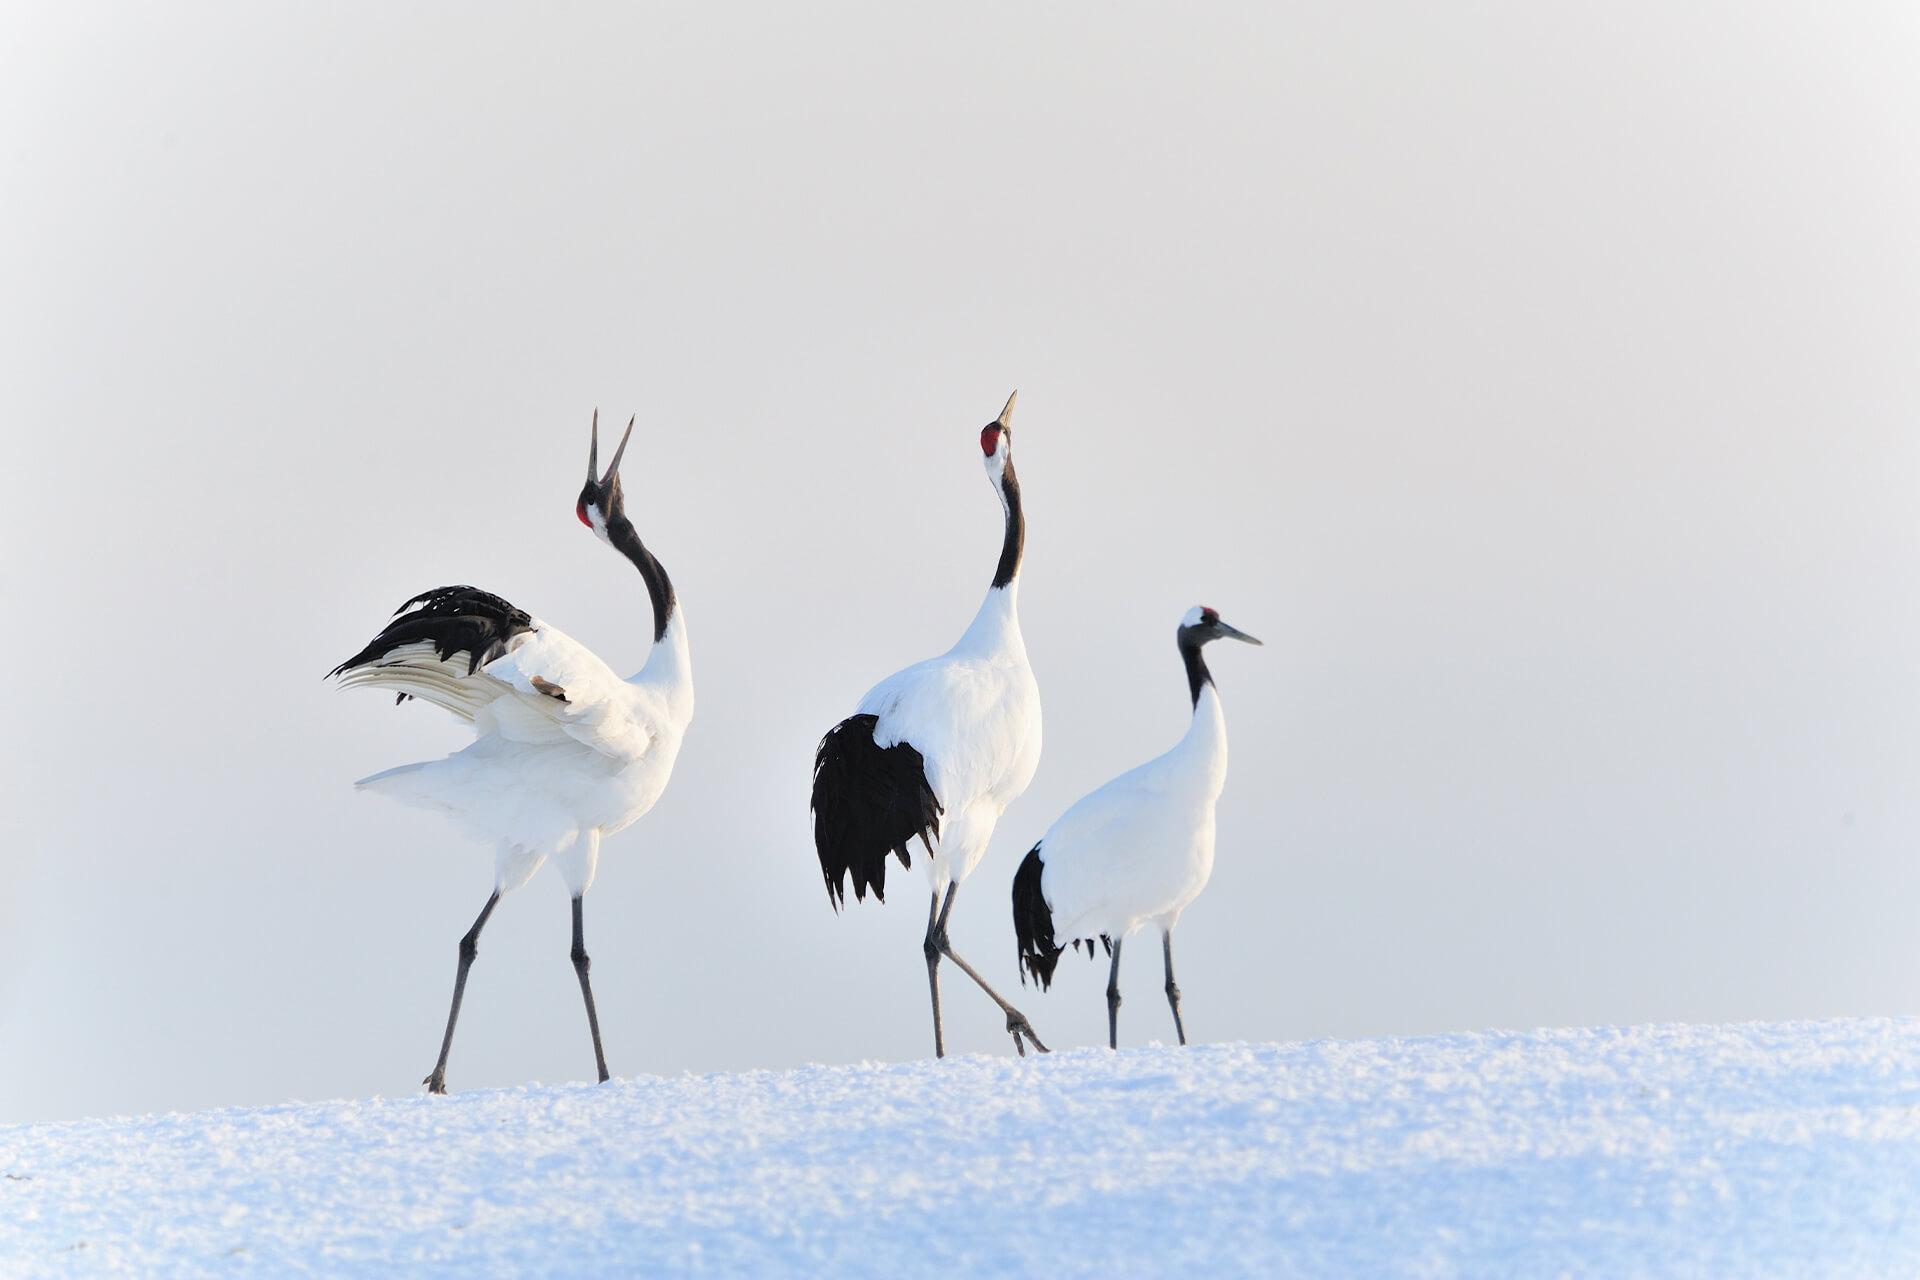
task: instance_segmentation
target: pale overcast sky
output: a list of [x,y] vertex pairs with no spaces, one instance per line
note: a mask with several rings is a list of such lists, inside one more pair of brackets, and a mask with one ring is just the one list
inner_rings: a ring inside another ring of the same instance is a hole
[[[885,905],[829,910],[805,806],[813,745],[875,679],[954,640],[990,578],[1000,530],[975,434],[1018,386],[1017,455],[1030,521],[1022,611],[1047,717],[1043,762],[955,909],[955,945],[1017,991],[1007,889],[1019,857],[1073,798],[1173,741],[1188,710],[1172,629],[1201,601],[1268,642],[1216,658],[1233,744],[1214,879],[1179,930],[1188,1029],[1199,1039],[1342,1037],[1564,1024],[1920,1013],[1920,160],[1920,21],[1911,5],[1537,4],[820,6],[51,5],[16,9],[0,58],[0,416],[9,794],[0,830],[0,1121],[417,1090],[436,1053],[458,940],[489,890],[492,855],[439,820],[351,790],[354,777],[458,747],[464,733],[434,709],[322,682],[412,592],[454,581],[495,589],[631,670],[643,659],[649,614],[637,576],[573,520],[590,410],[641,420],[625,471],[630,511],[675,578],[690,624],[699,709],[659,808],[608,844],[586,913],[610,1066],[625,1076],[928,1054],[918,868]],[[475,970],[449,1076],[454,1088],[591,1077],[562,886],[548,871],[495,914]],[[1105,1027],[1100,966],[1068,960],[1052,993],[1019,998],[1050,1044],[1098,1043]],[[1171,1038],[1151,947],[1128,965],[1124,1039]],[[993,1009],[950,975],[949,1045],[1010,1053]]]

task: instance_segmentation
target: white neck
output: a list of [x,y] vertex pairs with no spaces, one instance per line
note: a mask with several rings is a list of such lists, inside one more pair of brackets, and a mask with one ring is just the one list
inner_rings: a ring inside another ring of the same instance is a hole
[[662,636],[652,647],[640,671],[630,678],[629,683],[646,685],[663,690],[676,697],[683,696],[690,712],[692,697],[692,685],[690,652],[683,610],[676,602]]
[[1018,580],[1017,576],[1006,587],[989,588],[979,609],[964,634],[949,652],[953,655],[984,657],[999,655],[1017,658],[1021,663],[1027,659],[1018,618]]
[[1215,686],[1209,681],[1201,689],[1188,730],[1168,754],[1203,776],[1210,785],[1216,797],[1224,785],[1227,768],[1228,748],[1223,708]]

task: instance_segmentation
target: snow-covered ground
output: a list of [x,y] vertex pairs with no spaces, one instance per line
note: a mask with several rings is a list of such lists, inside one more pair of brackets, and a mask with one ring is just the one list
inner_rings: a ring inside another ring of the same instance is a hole
[[1912,1276],[1920,1273],[1920,1021],[1839,1021],[1721,1027],[1675,1026],[1284,1045],[1235,1044],[838,1067],[313,1104],[0,1129],[0,1274],[277,1274],[620,1275],[643,1274],[1466,1276]]

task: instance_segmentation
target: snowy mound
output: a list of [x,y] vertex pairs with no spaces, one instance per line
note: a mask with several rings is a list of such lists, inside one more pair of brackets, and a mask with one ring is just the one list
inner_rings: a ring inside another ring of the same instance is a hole
[[7,1274],[363,1274],[397,1270],[465,1275],[778,1274],[1422,1276],[1443,1275],[1912,1275],[1920,1272],[1920,1022],[1850,1022],[1493,1034],[1403,1040],[1070,1051],[1039,1059],[985,1058],[546,1087],[0,1129],[0,1270]]

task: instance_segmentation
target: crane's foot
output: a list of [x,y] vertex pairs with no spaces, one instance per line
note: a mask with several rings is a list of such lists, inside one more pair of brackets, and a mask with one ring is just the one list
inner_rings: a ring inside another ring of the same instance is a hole
[[937,972],[935,968],[938,958],[942,956],[949,960],[969,978],[1002,1010],[1006,1017],[1006,1029],[1013,1038],[1017,1052],[1024,1058],[1026,1043],[1031,1043],[1038,1052],[1048,1052],[1024,1014],[1009,1003],[967,962],[953,950],[946,926],[946,921],[957,885],[949,888],[945,904],[929,925],[926,947],[930,978]]
[[1040,1040],[1025,1016],[1018,1011],[1010,1008],[1007,1014],[1006,1028],[1013,1038],[1017,1050],[1021,1056],[1025,1057],[1025,1047],[1023,1040],[1030,1042],[1038,1053],[1049,1053],[1048,1049]]
[[443,1069],[437,1069],[421,1082],[426,1085],[429,1094],[438,1095],[445,1095],[447,1092]]

